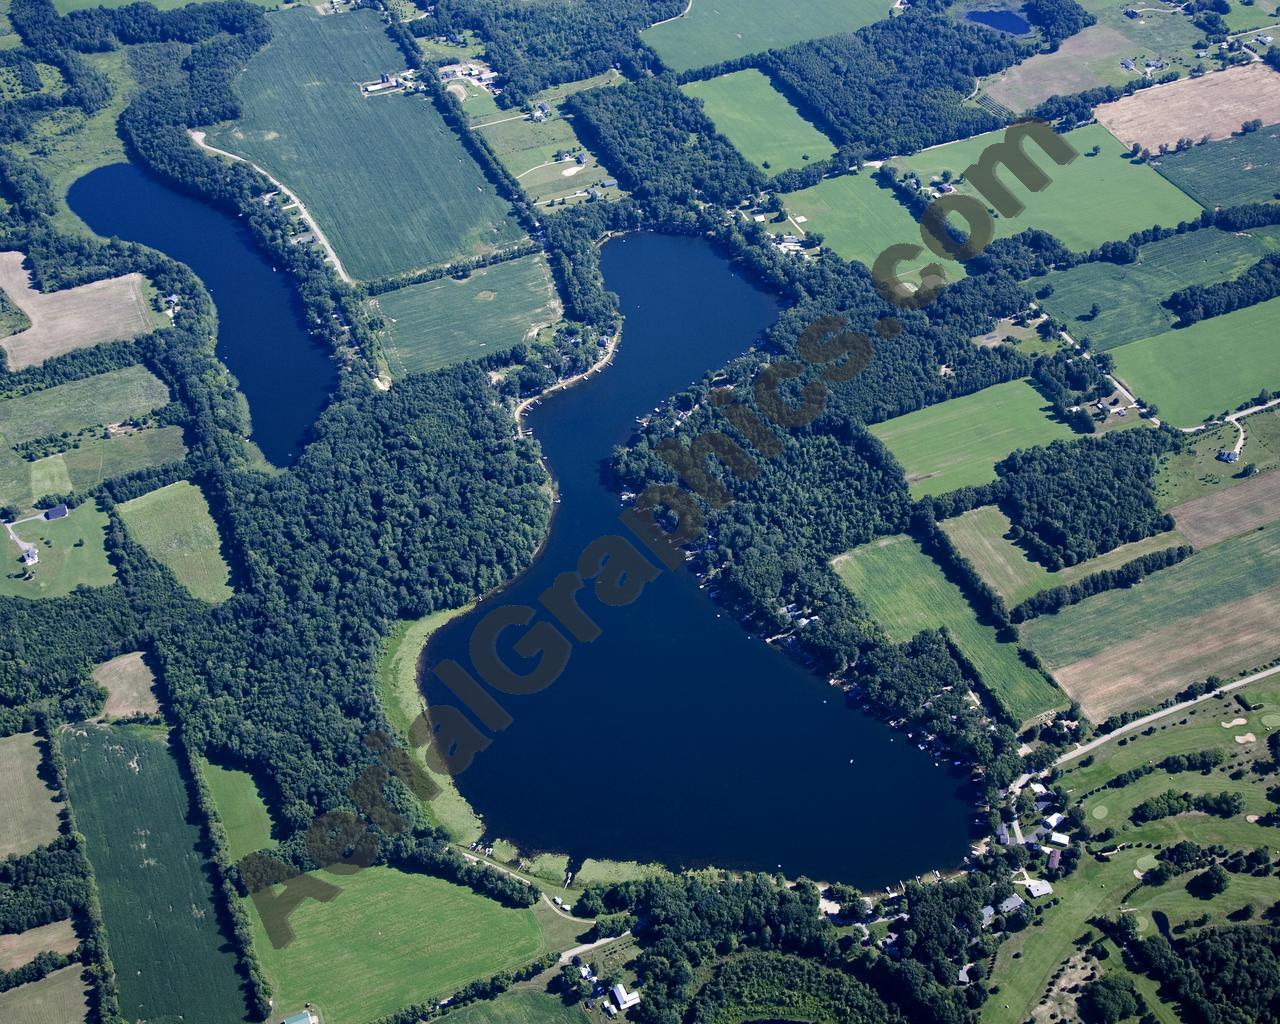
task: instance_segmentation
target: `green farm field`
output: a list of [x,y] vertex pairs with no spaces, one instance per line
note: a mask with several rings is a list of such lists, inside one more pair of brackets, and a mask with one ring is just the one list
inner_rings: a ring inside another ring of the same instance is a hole
[[462,282],[448,276],[383,294],[374,301],[386,321],[384,348],[389,367],[395,376],[438,369],[464,360],[507,351],[526,339],[534,328],[559,320],[560,307],[546,257],[539,253],[475,270]]
[[[825,179],[815,185],[784,196],[784,207],[793,220],[778,227],[786,233],[814,230],[823,234],[825,244],[845,260],[857,260],[870,267],[887,246],[919,239],[919,226],[890,190],[882,188],[875,182],[869,169],[854,174]],[[958,279],[965,275],[961,264],[947,264],[948,279]],[[932,261],[925,253],[920,260],[920,266]]]
[[1274,200],[1280,190],[1280,126],[1273,125],[1251,134],[1211,142],[1159,158],[1151,163],[1160,174],[1207,209]]
[[[1160,304],[1175,291],[1193,285],[1205,285],[1235,278],[1264,255],[1280,250],[1280,228],[1270,227],[1239,234],[1209,228],[1174,236],[1142,247],[1134,264],[1088,263],[1026,282],[1033,291],[1049,285],[1054,293],[1039,302],[1049,313],[1066,323],[1074,338],[1090,338],[1092,349],[1104,351],[1151,336],[1154,330],[1172,329],[1176,317]],[[1102,308],[1096,319],[1088,313],[1095,302]]]
[[197,486],[186,481],[180,481],[119,505],[118,511],[129,533],[151,556],[171,570],[180,583],[201,600],[216,604],[231,597],[230,570],[222,555],[220,534],[203,493]]
[[30,732],[0,738],[0,777],[5,783],[0,798],[0,859],[16,854],[22,856],[53,841],[59,833],[59,805],[54,798],[54,794],[40,777],[39,771],[42,760],[40,740]]
[[913,497],[942,494],[964,486],[978,486],[995,480],[995,464],[1016,449],[1046,444],[1073,436],[1069,427],[1049,417],[1047,402],[1025,381],[1010,381],[873,425],[870,432],[887,446],[903,467]]
[[[1172,225],[1199,217],[1202,208],[1144,164],[1134,164],[1124,158],[1125,148],[1103,126],[1095,124],[1066,133],[1064,137],[1081,155],[1061,167],[1031,143],[1027,153],[1052,180],[1040,193],[1030,192],[1005,171],[999,177],[1027,207],[1019,216],[995,219],[995,237],[1008,237],[1032,226],[1051,233],[1074,251],[1091,250],[1106,241],[1120,239],[1154,224]],[[1003,139],[1003,132],[996,132],[930,149],[893,162],[916,171],[925,182],[947,170],[959,176],[987,147]],[[1085,156],[1096,145],[1101,148],[1097,156]]]
[[420,95],[363,96],[357,83],[404,69],[404,59],[387,36],[376,11],[364,10],[323,17],[306,8],[270,15],[273,41],[250,60],[236,84],[243,101],[243,118],[209,132],[209,143],[256,162],[296,192],[315,216],[350,273],[360,279],[379,278],[490,251],[521,239],[523,233],[503,201],[427,98]]
[[277,844],[272,838],[272,820],[258,786],[252,775],[245,771],[225,768],[207,760],[202,763],[204,778],[226,833],[229,856],[233,862],[248,854]]
[[677,71],[701,67],[770,49],[778,49],[803,41],[852,31],[889,16],[891,4],[884,0],[798,0],[784,7],[761,0],[695,0],[682,16],[654,26],[641,33],[642,40],[654,49],[668,66]]
[[176,425],[149,429],[108,438],[99,437],[80,442],[79,446],[27,464],[30,482],[30,492],[32,501],[48,494],[62,494],[92,489],[104,481],[150,467],[181,461],[186,455],[182,428]]
[[708,80],[689,83],[681,87],[686,94],[701,101],[705,112],[719,131],[750,161],[775,173],[788,168],[802,168],[807,162],[825,160],[834,152],[835,146],[820,130],[802,116],[759,69],[749,68]]
[[461,887],[431,876],[403,873],[387,867],[374,867],[348,875],[318,875],[342,891],[332,902],[304,901],[289,918],[296,938],[282,949],[273,947],[251,902],[246,905],[254,922],[255,950],[274,991],[275,1006],[282,1015],[295,1012],[306,1002],[315,1003],[327,1024],[362,1024],[411,1004],[449,996],[468,982],[521,966],[547,950],[533,911],[510,909]]
[[1184,502],[1229,489],[1245,482],[1247,478],[1242,475],[1242,465],[1254,464],[1260,474],[1280,468],[1280,410],[1272,408],[1253,415],[1242,421],[1246,431],[1246,442],[1239,463],[1228,464],[1216,459],[1217,452],[1234,447],[1237,432],[1227,424],[1192,435],[1188,451],[1162,455],[1157,482],[1157,494],[1160,507],[1167,510]]
[[1122,346],[1114,351],[1116,374],[1128,388],[1147,402],[1157,404],[1161,420],[1177,426],[1191,426],[1238,406],[1265,390],[1280,389],[1280,347],[1275,342],[1275,327],[1280,316],[1280,297],[1255,305]]
[[0,994],[0,1020],[19,1022],[23,1024],[75,1024],[88,1019],[89,1005],[88,988],[81,979],[83,965],[74,964],[53,972],[41,980],[16,987]]
[[1280,526],[1273,524],[1210,547],[1128,589],[1104,592],[1054,614],[1029,621],[1021,629],[1022,638],[1053,672],[1060,685],[1080,703],[1091,720],[1098,721],[1120,711],[1149,707],[1190,683],[1215,675],[1225,678],[1269,663],[1280,654]]
[[78,586],[105,587],[115,581],[115,570],[108,558],[105,547],[109,517],[91,503],[73,509],[67,517],[50,522],[42,519],[13,526],[14,532],[24,541],[37,547],[40,561],[30,569],[33,579],[23,579],[27,569],[19,563],[19,551],[6,535],[0,538],[5,554],[5,571],[0,576],[0,597],[52,598],[65,596]]
[[0,401],[0,435],[10,446],[64,432],[74,433],[89,426],[119,422],[146,414],[169,403],[168,388],[144,366],[135,365]]
[[979,672],[989,692],[1019,721],[1026,721],[1052,709],[1066,706],[1066,697],[1038,673],[1023,663],[1014,644],[998,642],[994,628],[980,623],[964,595],[911,537],[900,535],[876,540],[837,557],[832,564],[838,575],[894,642],[905,642],[922,630],[946,627],[961,650]]
[[568,1006],[559,997],[531,989],[515,989],[504,993],[494,1000],[477,1002],[450,1013],[451,1024],[581,1024],[589,1018],[580,1006]]
[[129,1020],[181,1019],[187,1024],[231,1024],[244,1019],[245,1009],[234,957],[219,926],[219,917],[200,848],[202,830],[192,823],[188,791],[168,746],[167,732],[153,727],[81,725],[63,730],[60,741],[67,766],[69,796],[95,875],[119,985],[121,1012]]
[[991,585],[1011,607],[1048,588],[1067,585],[1099,571],[1117,568],[1142,555],[1187,542],[1175,530],[1124,545],[1096,558],[1056,571],[1050,571],[1028,557],[1023,550],[1006,537],[1012,527],[1008,518],[997,506],[983,506],[940,523],[961,554],[967,558],[987,583]]

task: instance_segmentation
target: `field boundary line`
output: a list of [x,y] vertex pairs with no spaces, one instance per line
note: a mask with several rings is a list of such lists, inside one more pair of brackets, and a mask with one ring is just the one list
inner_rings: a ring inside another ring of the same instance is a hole
[[354,284],[354,278],[347,272],[333,246],[299,196],[263,168],[241,156],[208,144],[205,131],[188,129],[188,134],[198,147],[210,153],[226,157],[237,162],[244,162],[265,177],[292,201],[296,204],[300,215],[332,262],[339,277],[344,283]]

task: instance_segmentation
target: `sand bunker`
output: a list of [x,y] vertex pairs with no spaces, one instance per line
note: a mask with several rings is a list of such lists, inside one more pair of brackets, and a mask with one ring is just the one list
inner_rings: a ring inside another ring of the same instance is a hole
[[1254,733],[1250,732],[1244,734],[1235,736],[1235,742],[1238,744],[1244,744],[1256,742],[1256,737]]
[[1238,717],[1230,721],[1223,721],[1221,724],[1223,728],[1231,728],[1246,725],[1247,723],[1247,719]]

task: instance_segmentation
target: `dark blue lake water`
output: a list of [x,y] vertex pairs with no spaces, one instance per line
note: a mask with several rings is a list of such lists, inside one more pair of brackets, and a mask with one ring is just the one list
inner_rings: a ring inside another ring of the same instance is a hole
[[[606,608],[584,590],[581,604],[604,631],[595,642],[576,646],[566,671],[546,690],[523,697],[495,695],[515,721],[456,779],[460,790],[485,818],[490,834],[511,839],[525,849],[695,867],[709,864],[879,885],[961,862],[966,851],[968,806],[957,796],[958,781],[905,738],[846,706],[840,693],[743,629],[706,596],[691,573],[666,572],[627,608]],[[773,299],[753,287],[701,239],[636,234],[606,244],[601,258],[606,285],[619,295],[626,323],[616,360],[605,372],[543,401],[526,418],[558,482],[560,497],[548,542],[532,568],[513,584],[436,634],[425,653],[427,667],[449,657],[469,667],[468,641],[479,618],[501,605],[538,606],[537,599],[559,573],[573,569],[587,544],[603,535],[628,533],[618,522],[619,500],[601,481],[601,465],[633,429],[635,418],[751,345],[778,314]],[[432,675],[425,682],[429,703],[457,705],[458,700]]]
[[1031,25],[1020,13],[1006,9],[968,11],[965,16],[966,20],[1015,35],[1025,35],[1031,31]]
[[238,379],[251,411],[253,439],[273,465],[289,466],[300,452],[305,434],[325,405],[336,378],[332,362],[306,331],[302,305],[288,275],[277,271],[255,245],[245,225],[235,217],[174,189],[129,163],[101,167],[73,183],[67,203],[97,234],[140,242],[190,266],[210,291],[218,311],[217,355]]

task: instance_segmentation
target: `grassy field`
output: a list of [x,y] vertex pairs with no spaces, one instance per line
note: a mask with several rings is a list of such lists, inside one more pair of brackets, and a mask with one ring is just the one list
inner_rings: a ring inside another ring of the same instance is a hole
[[19,563],[19,551],[6,536],[0,538],[5,554],[5,570],[0,576],[0,597],[52,598],[65,596],[78,586],[100,587],[110,585],[115,579],[115,571],[106,554],[105,543],[108,521],[107,515],[90,503],[76,508],[65,518],[49,522],[42,519],[14,527],[15,532],[22,540],[37,546],[40,561],[29,569]]
[[23,1024],[73,1024],[87,1019],[89,1006],[87,985],[80,979],[84,968],[78,964],[73,964],[49,975],[40,981],[19,986],[0,994],[0,1020],[19,1022]]
[[981,624],[959,588],[947,579],[940,568],[910,537],[902,535],[876,540],[838,557],[832,564],[839,576],[894,642],[904,642],[923,629],[947,627],[957,645],[977,669],[990,693],[1020,722],[1067,704],[1065,696],[1021,661],[1015,645],[998,642],[994,628]]
[[121,339],[131,339],[169,323],[168,318],[150,307],[151,286],[141,274],[133,273],[51,293],[38,292],[31,288],[28,272],[23,267],[24,254],[18,252],[0,253],[0,287],[32,324],[22,333],[0,340],[8,369],[12,371],[42,364],[48,359],[71,351]]
[[79,446],[30,464],[33,481],[47,480],[57,482],[58,486],[46,487],[46,493],[63,493],[93,489],[101,482],[151,467],[181,461],[186,455],[182,427],[166,426],[83,441]]
[[613,176],[584,145],[577,135],[571,118],[562,113],[561,103],[568,96],[582,90],[618,84],[624,80],[620,72],[611,70],[591,78],[550,88],[530,98],[531,105],[545,104],[550,112],[540,123],[516,111],[499,109],[491,93],[478,84],[462,79],[452,81],[447,88],[461,100],[473,128],[483,135],[503,164],[518,181],[531,202],[545,208],[558,207],[586,200],[588,188],[607,198],[615,198],[623,194],[617,184],[606,187],[601,183]]
[[0,435],[11,445],[66,432],[74,433],[88,426],[113,423],[144,415],[168,403],[168,388],[144,366],[135,365],[0,401]]
[[193,823],[187,789],[167,745],[167,732],[153,727],[89,725],[65,730],[60,738],[67,765],[69,795],[94,870],[119,985],[122,1015],[131,1020],[180,1018],[187,1024],[230,1024],[245,1017],[235,958],[220,928],[205,864],[199,852],[200,829]]
[[241,120],[209,132],[209,143],[257,162],[298,194],[333,243],[348,272],[360,279],[378,278],[489,251],[523,237],[509,209],[426,97],[403,94],[364,97],[357,84],[404,68],[404,58],[388,38],[376,12],[365,10],[322,18],[309,9],[272,14],[273,40],[251,60],[237,82],[244,110]]
[[1271,472],[1251,477],[1238,487],[1206,495],[1175,507],[1172,512],[1179,529],[1199,549],[1252,531],[1280,519],[1280,473]]
[[461,1008],[449,1014],[451,1024],[581,1024],[593,1018],[580,1006],[568,1006],[558,997],[530,989],[516,989],[504,993],[495,1000],[478,1002]]
[[134,652],[117,657],[95,667],[92,673],[92,680],[108,692],[103,714],[106,719],[119,718],[139,714],[159,714],[160,707],[154,688],[156,680],[154,674],[146,663],[142,652]]
[[788,168],[800,168],[810,161],[821,161],[831,156],[836,147],[819,129],[803,118],[785,97],[774,88],[768,77],[757,69],[749,68],[705,81],[689,83],[681,88],[685,93],[701,101],[705,112],[719,130],[749,160],[775,173]]
[[1267,663],[1280,654],[1280,586],[1280,527],[1273,525],[1212,546],[1129,589],[1104,592],[1052,615],[1032,620],[1022,627],[1023,639],[1053,671],[1058,681],[1096,721],[1120,710],[1150,706],[1189,683],[1216,674],[1225,677]]
[[22,856],[58,837],[58,805],[53,794],[39,774],[42,756],[39,739],[31,733],[21,733],[0,738],[0,778],[6,780],[0,798],[0,860],[12,854]]
[[[64,15],[74,11],[89,10],[97,7],[110,8],[116,8],[125,6],[133,0],[54,0],[54,6],[58,13]],[[192,0],[147,0],[156,8],[162,10],[173,10],[188,5]],[[277,5],[277,0],[248,0],[265,7],[273,7]]]
[[640,38],[654,49],[668,66],[677,71],[705,66],[745,55],[784,47],[806,40],[852,31],[889,16],[891,5],[885,0],[798,0],[784,8],[761,0],[697,0],[683,16],[645,30]]
[[1280,389],[1280,346],[1276,346],[1274,331],[1280,311],[1280,297],[1268,301],[1122,346],[1114,351],[1117,377],[1143,400],[1158,406],[1160,420],[1179,426],[1190,426],[1234,408],[1257,395],[1260,389]]
[[887,446],[904,468],[912,497],[941,494],[963,486],[980,485],[995,480],[994,464],[1016,449],[1030,447],[1073,436],[1069,427],[1050,418],[1044,398],[1024,381],[1011,381],[919,410],[872,426],[870,431]]
[[170,569],[181,583],[198,598],[216,604],[232,596],[229,568],[222,555],[220,535],[204,495],[198,487],[186,481],[180,481],[121,504],[117,509],[131,535],[154,558]]
[[1220,450],[1233,448],[1237,434],[1228,424],[1192,435],[1188,451],[1162,456],[1157,481],[1158,503],[1162,509],[1169,509],[1193,499],[1232,488],[1243,483],[1242,466],[1253,463],[1261,474],[1280,467],[1280,411],[1273,409],[1253,415],[1243,421],[1246,431],[1246,441],[1239,464],[1226,464],[1215,457]]
[[387,323],[383,346],[391,372],[396,376],[433,370],[469,359],[505,351],[525,340],[538,326],[559,320],[560,306],[545,256],[539,253],[474,271],[464,281],[446,277],[385,293],[373,301]]
[[944,521],[940,524],[962,555],[968,559],[983,578],[1011,607],[1041,591],[1053,587],[1067,585],[1099,571],[1117,568],[1142,555],[1188,542],[1175,530],[1119,547],[1099,557],[1056,571],[1050,571],[1028,557],[1025,551],[1006,538],[1012,526],[1006,515],[996,506],[985,506]]
[[1280,189],[1280,126],[1271,126],[1249,135],[1210,142],[1185,151],[1161,157],[1152,164],[1162,176],[1208,209],[1273,200]]
[[[408,743],[411,725],[423,711],[425,703],[419,687],[417,667],[420,655],[430,636],[450,620],[470,610],[470,604],[464,608],[440,611],[415,622],[400,621],[385,640],[376,675],[379,700],[389,725],[423,768],[429,771],[420,749]],[[469,844],[483,835],[483,823],[455,788],[451,777],[430,773],[442,792],[423,809],[432,819],[447,830],[454,841]]]
[[69,954],[77,948],[80,941],[70,920],[66,919],[49,924],[32,928],[20,932],[0,935],[0,971],[9,971],[27,964],[43,951]]
[[289,918],[296,938],[282,949],[274,949],[250,904],[255,930],[255,949],[275,992],[275,1007],[282,1016],[299,1010],[308,1000],[317,1006],[327,1024],[362,1024],[405,1006],[450,995],[469,981],[518,967],[546,951],[533,911],[508,909],[469,890],[430,876],[408,874],[384,867],[373,867],[351,875],[320,875],[343,892],[329,903],[307,900]]
[[[1175,291],[1195,284],[1205,285],[1234,278],[1267,253],[1280,250],[1280,228],[1272,227],[1239,234],[1212,229],[1190,232],[1141,247],[1138,260],[1134,264],[1089,263],[1031,280],[1026,285],[1035,291],[1049,284],[1054,293],[1039,302],[1049,313],[1066,323],[1074,338],[1090,338],[1092,349],[1105,351],[1173,327],[1176,317],[1160,304]],[[1102,308],[1095,319],[1088,313],[1095,302]]]
[[247,772],[225,768],[208,761],[203,761],[204,777],[225,830],[231,859],[237,861],[249,853],[277,845],[272,836],[272,821],[266,804],[252,775]]
[[[995,237],[1007,237],[1034,226],[1056,236],[1073,251],[1089,250],[1106,241],[1124,238],[1135,231],[1157,224],[1171,225],[1200,216],[1200,206],[1153,171],[1148,165],[1132,163],[1124,158],[1124,147],[1098,124],[1068,132],[1065,137],[1081,155],[1065,166],[1059,166],[1032,144],[1028,154],[1052,181],[1041,193],[1031,193],[1015,180],[1007,182],[1014,196],[1027,205],[1018,217],[995,219]],[[948,169],[958,176],[988,147],[1003,138],[1003,132],[995,132],[920,152],[893,162],[918,172],[924,182]],[[1096,145],[1101,148],[1098,156],[1085,156]],[[1007,173],[1000,180],[1011,179]]]
[[[1264,794],[1273,777],[1248,770],[1266,755],[1265,743],[1280,710],[1280,682],[1269,678],[1241,691],[1249,702],[1263,707],[1246,713],[1231,696],[1201,703],[1182,716],[1169,716],[1149,733],[1128,735],[1125,744],[1111,743],[1097,749],[1087,766],[1076,760],[1065,765],[1060,783],[1085,810],[1087,823],[1094,828],[1112,827],[1117,832],[1115,841],[1097,848],[1117,851],[1101,860],[1085,854],[1074,874],[1054,883],[1057,905],[1044,911],[1044,927],[1033,927],[1011,935],[1000,949],[992,979],[1001,991],[983,1006],[983,1024],[1019,1024],[1031,1016],[1058,966],[1076,953],[1074,941],[1087,930],[1089,917],[1133,913],[1142,935],[1153,934],[1152,912],[1163,912],[1174,927],[1207,913],[1210,927],[1223,925],[1226,915],[1251,900],[1260,908],[1276,902],[1276,880],[1232,873],[1227,893],[1209,902],[1195,897],[1185,890],[1189,875],[1181,875],[1158,887],[1142,886],[1121,902],[1137,881],[1134,874],[1150,867],[1157,850],[1185,838],[1205,847],[1219,842],[1232,851],[1274,846],[1272,830],[1247,821],[1247,816],[1272,809]],[[1233,791],[1243,794],[1246,808],[1240,816],[1222,819],[1201,814],[1180,815],[1136,826],[1128,818],[1129,811],[1142,800],[1170,788],[1191,793]],[[1098,789],[1121,773],[1175,755],[1218,748],[1228,759],[1207,777],[1194,772],[1171,775],[1159,770],[1119,789]],[[1165,1003],[1151,1006],[1159,1021],[1173,1024],[1180,1019]],[[1116,955],[1096,966],[1107,973],[1125,970],[1120,957]],[[1257,741],[1238,745],[1236,736],[1253,732]],[[1153,984],[1141,989],[1150,1001],[1157,997]],[[1240,781],[1227,777],[1239,767],[1247,770]],[[1078,1019],[1059,1005],[1060,1019]],[[1243,717],[1244,724],[1223,728]]]

